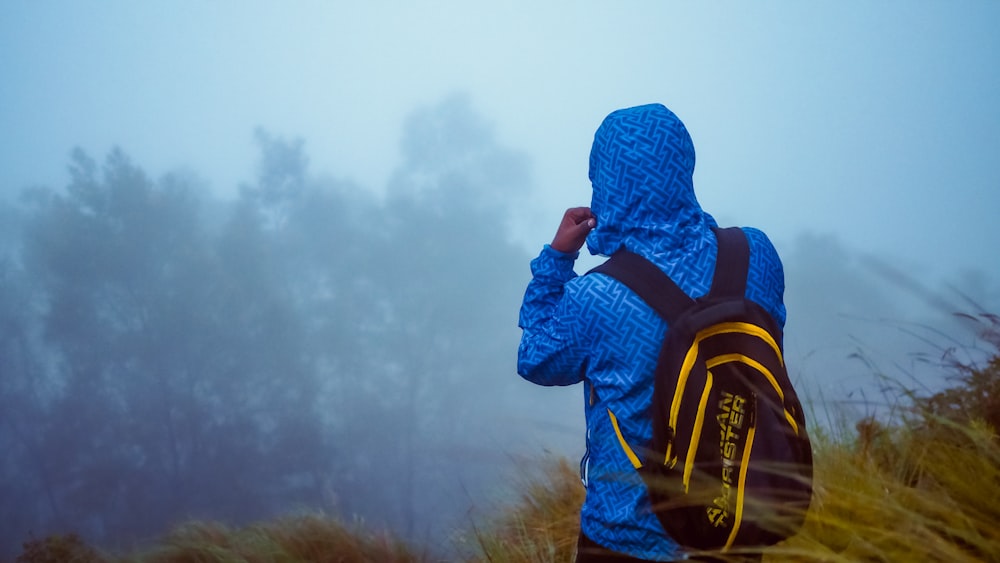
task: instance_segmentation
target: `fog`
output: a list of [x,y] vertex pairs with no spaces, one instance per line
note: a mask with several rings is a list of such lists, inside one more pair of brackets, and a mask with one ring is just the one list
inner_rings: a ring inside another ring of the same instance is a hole
[[[975,322],[954,315],[1000,312],[1000,269],[993,218],[1000,209],[1000,35],[997,3],[842,2],[693,7],[673,2],[508,4],[483,8],[460,2],[386,3],[6,3],[0,6],[0,457],[0,558],[9,557],[28,536],[73,530],[111,549],[149,541],[185,519],[208,518],[237,524],[298,510],[320,510],[447,551],[451,532],[488,517],[496,501],[510,497],[517,473],[549,455],[577,458],[584,448],[581,389],[535,387],[515,374],[518,308],[532,258],[551,237],[565,207],[588,204],[587,158],[594,131],[607,112],[630,105],[662,101],[685,121],[697,147],[696,193],[721,224],[755,225],[770,234],[786,265],[787,363],[820,424],[893,408],[900,385],[926,393],[946,384],[941,364],[983,358]],[[583,256],[580,273],[600,260]]]

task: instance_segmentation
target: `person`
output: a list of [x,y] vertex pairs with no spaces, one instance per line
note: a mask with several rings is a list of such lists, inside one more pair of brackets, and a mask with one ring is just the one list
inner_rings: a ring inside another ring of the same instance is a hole
[[[691,137],[679,117],[659,103],[614,111],[603,120],[594,137],[589,164],[592,197],[591,206],[567,209],[553,239],[530,264],[532,276],[525,293],[518,320],[523,333],[518,350],[517,373],[533,383],[550,386],[583,383],[586,429],[586,451],[580,463],[586,494],[581,511],[577,561],[675,560],[688,557],[684,550],[666,534],[651,508],[644,483],[620,443],[641,444],[650,442],[653,430],[649,415],[655,366],[668,326],[645,302],[618,281],[601,274],[578,276],[573,267],[584,242],[592,255],[609,256],[623,247],[648,259],[670,276],[685,293],[695,299],[708,293],[714,271],[717,249],[714,218],[700,207],[693,188],[695,155]],[[743,227],[751,249],[746,297],[760,304],[783,328],[786,314],[783,302],[784,282],[781,261],[768,237],[758,229]]]

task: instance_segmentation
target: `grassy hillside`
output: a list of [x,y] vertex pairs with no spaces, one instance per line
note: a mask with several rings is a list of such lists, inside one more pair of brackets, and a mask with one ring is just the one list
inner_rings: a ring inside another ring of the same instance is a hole
[[[816,561],[839,562],[870,561],[925,561],[958,562],[1000,561],[1000,407],[1000,324],[995,316],[980,317],[981,338],[995,352],[985,365],[952,364],[948,369],[953,386],[931,396],[918,397],[900,388],[897,393],[910,405],[891,420],[864,419],[852,426],[812,430],[815,464],[815,493],[810,511],[801,533],[766,552],[765,561]],[[503,514],[486,533],[479,533],[479,561],[513,562],[571,561],[576,532],[576,514],[582,495],[574,471],[564,462],[551,464],[545,478],[523,487],[522,500]]]
[[[815,456],[815,496],[805,525],[799,534],[766,552],[765,561],[925,561],[958,562],[1000,561],[1000,391],[1000,322],[987,315],[982,336],[994,349],[992,359],[982,365],[952,365],[952,386],[932,396],[908,396],[909,406],[891,420],[867,419],[835,430],[813,429]],[[123,555],[100,554],[73,535],[29,540],[16,563],[91,562],[177,563],[186,562],[405,562],[434,560],[421,549],[320,515],[298,515],[235,530],[216,523],[191,523],[180,527],[147,551]],[[584,496],[574,463],[564,459],[539,461],[540,471],[516,485],[520,497],[499,510],[492,521],[472,523],[456,536],[453,559],[482,562],[571,562],[577,533],[577,512]]]
[[324,563],[363,562],[405,563],[429,560],[418,551],[389,536],[369,533],[358,526],[352,526],[321,515],[297,515],[236,529],[212,522],[190,522],[177,528],[150,549],[126,555],[101,553],[87,545],[76,536],[53,536],[25,543],[24,552],[16,559],[17,563],[230,563],[320,562]]

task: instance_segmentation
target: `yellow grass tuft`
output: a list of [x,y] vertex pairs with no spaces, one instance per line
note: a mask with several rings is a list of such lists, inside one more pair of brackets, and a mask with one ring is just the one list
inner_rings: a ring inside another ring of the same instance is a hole
[[579,511],[583,501],[584,493],[577,468],[564,458],[542,461],[543,470],[538,477],[523,476],[516,490],[521,491],[518,502],[501,510],[498,516],[486,524],[484,529],[477,528],[474,532],[479,553],[468,561],[499,563],[540,563],[572,561],[579,530]]
[[993,432],[976,424],[962,425],[942,422],[938,427],[925,425],[878,429],[873,433],[862,431],[855,443],[820,436],[816,443],[816,487],[813,504],[804,527],[799,534],[769,551],[772,560],[791,561],[915,561],[972,562],[1000,560],[1000,448]]

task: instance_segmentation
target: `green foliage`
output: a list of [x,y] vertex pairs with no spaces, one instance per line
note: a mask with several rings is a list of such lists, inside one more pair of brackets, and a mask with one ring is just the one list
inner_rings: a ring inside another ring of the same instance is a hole
[[[75,153],[71,184],[62,192],[37,192],[27,211],[21,257],[32,288],[21,340],[38,348],[21,353],[47,369],[18,369],[10,380],[0,383],[18,409],[7,421],[18,433],[22,475],[30,471],[40,477],[22,480],[45,491],[49,509],[13,523],[22,528],[45,529],[54,521],[73,522],[83,534],[102,542],[127,541],[157,533],[167,523],[190,513],[228,519],[271,513],[283,504],[317,496],[315,476],[329,470],[329,456],[323,455],[316,382],[307,371],[292,299],[260,269],[251,269],[213,236],[200,218],[201,201],[192,182],[172,175],[153,182],[118,149],[100,167],[80,150]],[[250,262],[269,263],[260,246],[243,245]],[[218,228],[237,237],[243,234],[236,219]]]
[[[1000,353],[989,358],[985,365],[956,362],[952,363],[955,373],[953,386],[926,397],[916,398],[915,403],[916,410],[927,425],[937,424],[939,419],[960,424],[982,423],[996,431],[1000,430]],[[981,314],[977,316],[961,315],[966,319],[976,324],[976,332],[985,343],[1000,351],[1000,317],[990,314]]]
[[53,536],[24,543],[24,550],[14,563],[301,563],[412,563],[427,561],[427,557],[387,534],[378,534],[367,531],[360,525],[348,526],[338,520],[319,514],[300,514],[240,528],[231,528],[219,523],[207,522],[188,522],[176,528],[155,547],[128,555],[116,556],[103,556],[87,545],[77,535]]
[[23,553],[16,558],[15,563],[105,563],[105,559],[89,546],[77,535],[77,534],[72,533],[65,535],[53,535],[38,539],[29,540],[23,544]]

